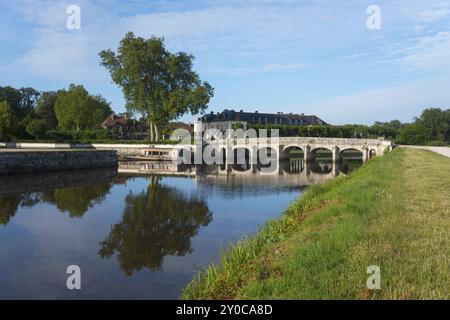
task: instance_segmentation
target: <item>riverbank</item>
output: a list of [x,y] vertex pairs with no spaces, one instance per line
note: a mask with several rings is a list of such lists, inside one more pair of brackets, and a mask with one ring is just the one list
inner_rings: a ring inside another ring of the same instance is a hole
[[[409,149],[397,149],[382,157],[371,160],[349,177],[339,177],[322,185],[313,186],[300,199],[293,203],[280,219],[268,222],[258,233],[232,246],[230,250],[224,253],[219,266],[213,265],[198,274],[181,296],[185,299],[422,299],[449,298],[450,246],[450,202],[448,195],[450,188],[450,162],[448,158],[428,151]],[[381,271],[381,290],[367,290],[367,266],[378,265]]]

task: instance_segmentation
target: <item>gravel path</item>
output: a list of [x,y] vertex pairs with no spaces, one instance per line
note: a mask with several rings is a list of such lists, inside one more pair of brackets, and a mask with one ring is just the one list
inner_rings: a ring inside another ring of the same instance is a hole
[[450,158],[450,148],[448,147],[440,147],[422,146],[416,146],[404,145],[400,145],[400,147],[409,148],[420,149],[429,150],[436,153],[443,155]]

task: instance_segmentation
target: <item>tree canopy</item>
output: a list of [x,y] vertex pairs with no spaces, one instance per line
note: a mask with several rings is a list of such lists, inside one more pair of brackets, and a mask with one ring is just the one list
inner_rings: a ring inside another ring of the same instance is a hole
[[4,87],[0,87],[0,101],[7,101],[9,105],[12,109],[16,117],[19,121],[26,117],[26,115],[32,113],[34,109],[36,102],[40,95],[39,91],[29,87],[25,88],[16,89],[9,86]]
[[424,110],[418,118],[416,118],[415,122],[421,124],[425,127],[431,129],[431,135],[433,140],[438,140],[450,142],[450,109],[444,110],[439,109],[441,108],[429,108]]
[[78,130],[83,129],[98,128],[103,120],[112,112],[108,102],[102,97],[98,95],[94,96],[90,95],[82,85],[75,85],[71,84],[68,90],[61,90],[58,94],[55,104],[55,114],[58,121],[58,125],[61,129],[70,130]]
[[0,103],[0,139],[2,140],[6,140],[11,134],[15,126],[16,122],[16,118],[14,113],[8,102],[4,101]]
[[101,64],[108,69],[115,84],[122,88],[126,102],[127,110],[142,114],[148,122],[151,140],[159,140],[159,127],[172,120],[176,119],[186,113],[197,114],[205,110],[213,93],[213,88],[208,82],[201,82],[198,74],[192,69],[194,57],[184,52],[170,53],[165,47],[163,38],[154,37],[147,39],[137,37],[129,31],[121,41],[117,53],[109,49],[100,52]]
[[58,93],[55,91],[48,91],[42,93],[37,102],[36,109],[36,113],[38,117],[46,121],[49,127],[53,129],[57,128],[58,124],[54,109]]

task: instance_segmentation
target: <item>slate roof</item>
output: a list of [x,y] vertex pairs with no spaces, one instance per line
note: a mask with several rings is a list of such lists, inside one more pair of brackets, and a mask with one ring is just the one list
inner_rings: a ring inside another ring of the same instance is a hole
[[229,110],[225,109],[224,111],[215,114],[212,112],[203,116],[198,119],[204,122],[236,121],[245,121],[249,124],[281,124],[290,124],[313,125],[326,125],[327,123],[315,115],[309,115],[289,113],[284,113],[280,112],[275,114],[270,113],[249,112]]

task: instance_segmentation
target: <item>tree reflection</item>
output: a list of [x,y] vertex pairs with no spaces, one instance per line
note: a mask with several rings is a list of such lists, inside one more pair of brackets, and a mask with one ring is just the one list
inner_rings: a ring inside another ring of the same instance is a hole
[[53,191],[44,193],[42,197],[44,201],[55,204],[60,211],[64,212],[68,212],[70,217],[81,217],[94,205],[100,203],[104,200],[105,196],[109,191],[112,185],[108,182],[102,182],[94,185],[77,187],[63,188],[57,189]]
[[22,200],[21,196],[15,195],[8,195],[6,196],[1,196],[0,199],[0,224],[6,225],[15,214]]
[[193,196],[188,196],[171,187],[160,185],[157,177],[153,177],[146,191],[137,194],[129,193],[125,199],[125,208],[120,223],[113,225],[109,235],[100,245],[99,256],[108,258],[117,252],[117,258],[122,269],[126,275],[132,275],[134,271],[147,268],[153,271],[160,270],[165,255],[183,256],[192,252],[191,245],[191,239],[198,231],[201,226],[205,226],[212,221],[212,214],[203,200]]

